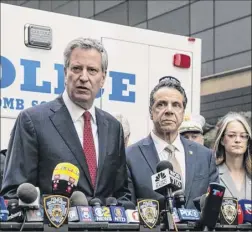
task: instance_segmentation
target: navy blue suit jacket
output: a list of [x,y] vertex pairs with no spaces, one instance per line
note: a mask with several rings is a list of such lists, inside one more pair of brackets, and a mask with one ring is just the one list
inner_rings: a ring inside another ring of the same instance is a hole
[[[126,151],[127,164],[128,168],[128,182],[131,193],[131,197],[133,202],[140,198],[146,198],[159,200],[161,208],[163,208],[164,197],[152,190],[151,174],[152,175],[156,173],[156,167],[159,161],[160,161],[153,141],[150,135],[149,136],[134,144],[128,147]],[[219,182],[219,175],[215,163],[215,158],[211,150],[199,144],[181,137],[181,140],[183,144],[185,153],[186,179],[185,188],[186,206],[188,208],[195,208],[194,206],[193,199],[206,193],[209,183],[214,182]]]
[[6,164],[3,178],[2,193],[7,198],[16,197],[16,191],[18,186],[25,182],[31,183],[40,188],[41,194],[52,194],[52,174],[55,167],[58,163],[67,162],[74,164],[80,169],[80,176],[77,189],[83,192],[88,197],[106,197],[113,196],[117,198],[126,197],[128,192],[127,185],[127,175],[124,139],[122,126],[116,119],[106,112],[97,108],[95,110],[98,130],[99,152],[99,158],[96,185],[94,189],[92,186],[87,164],[80,141],[68,110],[61,96],[50,102],[27,109],[20,113],[13,128],[6,157]]

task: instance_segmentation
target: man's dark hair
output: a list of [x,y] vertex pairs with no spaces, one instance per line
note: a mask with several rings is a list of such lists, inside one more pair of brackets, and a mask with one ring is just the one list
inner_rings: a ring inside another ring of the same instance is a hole
[[181,85],[180,81],[177,81],[179,80],[173,77],[169,76],[166,78],[160,78],[160,80],[159,82],[154,88],[151,92],[150,97],[150,102],[149,111],[151,115],[151,113],[152,107],[155,101],[154,100],[154,94],[160,89],[165,87],[170,88],[172,88],[178,90],[183,96],[184,97],[183,104],[184,109],[186,108],[187,102],[187,97],[184,89]]

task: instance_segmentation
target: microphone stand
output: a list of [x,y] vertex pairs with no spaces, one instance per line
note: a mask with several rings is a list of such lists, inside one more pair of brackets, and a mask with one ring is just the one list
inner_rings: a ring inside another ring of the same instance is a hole
[[165,216],[167,220],[166,219],[167,223],[168,231],[173,230],[175,229],[173,221],[173,203],[172,190],[171,188],[167,188],[166,190],[165,199],[165,214],[166,214]]

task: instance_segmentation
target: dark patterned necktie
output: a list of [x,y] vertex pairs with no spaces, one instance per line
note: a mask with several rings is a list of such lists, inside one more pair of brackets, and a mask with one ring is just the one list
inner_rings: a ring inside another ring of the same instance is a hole
[[97,167],[96,156],[94,140],[92,132],[91,121],[91,116],[90,112],[87,111],[83,114],[84,118],[84,124],[83,143],[83,149],[86,160],[88,166],[89,172],[91,179],[93,187],[94,189],[95,187],[96,177]]

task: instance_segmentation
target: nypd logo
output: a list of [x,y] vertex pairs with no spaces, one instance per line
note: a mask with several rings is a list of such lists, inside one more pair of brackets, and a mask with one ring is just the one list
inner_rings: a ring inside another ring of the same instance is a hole
[[238,211],[238,204],[237,200],[230,198],[224,198],[222,202],[221,211],[221,215],[224,220],[225,224],[231,225],[234,224],[235,220],[237,219]]
[[57,228],[59,228],[65,221],[68,215],[69,207],[69,198],[59,195],[49,195],[51,196],[44,197],[44,210],[48,219],[53,226]]
[[155,227],[158,221],[159,215],[159,202],[155,200],[147,199],[143,200],[139,200],[137,204],[141,222],[146,226],[151,229]]

